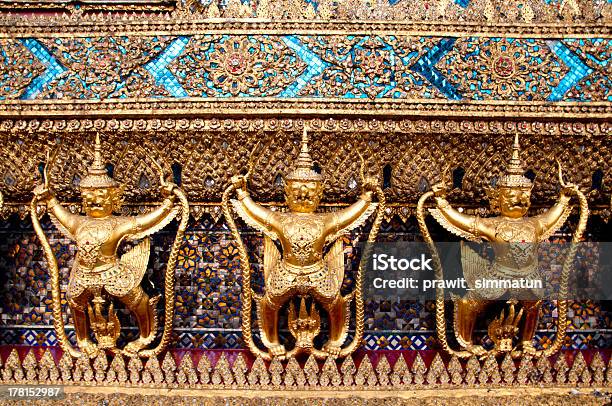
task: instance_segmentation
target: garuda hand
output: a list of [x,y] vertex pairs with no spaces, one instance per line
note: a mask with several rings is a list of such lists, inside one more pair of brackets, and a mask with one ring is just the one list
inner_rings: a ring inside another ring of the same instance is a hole
[[178,187],[175,183],[171,182],[165,182],[164,186],[163,184],[160,191],[163,197],[166,198],[173,196],[173,190]]
[[236,190],[241,190],[246,188],[246,177],[243,175],[236,175],[231,177],[231,182],[233,186]]
[[33,193],[37,200],[42,201],[47,201],[51,198],[51,194],[49,189],[45,185],[41,184],[34,188]]
[[363,190],[367,192],[375,192],[378,187],[378,181],[376,178],[370,177],[366,177],[362,186]]
[[447,192],[447,187],[446,182],[442,181],[437,183],[432,186],[432,193],[433,191],[435,197],[445,197]]

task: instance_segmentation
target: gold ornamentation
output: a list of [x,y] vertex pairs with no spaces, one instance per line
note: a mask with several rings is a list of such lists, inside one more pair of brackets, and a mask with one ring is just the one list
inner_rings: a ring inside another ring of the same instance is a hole
[[223,383],[226,385],[230,385],[234,382],[234,378],[228,361],[224,352],[218,360],[214,368],[211,378],[211,382],[216,385]]
[[418,386],[422,386],[425,382],[425,378],[427,369],[426,365],[420,353],[419,353],[414,360],[413,363],[411,372],[412,372],[413,383]]
[[244,37],[241,39],[232,39],[222,44],[218,44],[214,51],[211,53],[209,65],[211,71],[210,76],[214,83],[225,91],[235,96],[241,93],[248,93],[250,88],[254,88],[259,87],[259,81],[263,78],[266,67],[266,63],[264,59],[259,56],[260,52],[256,44],[251,43],[248,38]]
[[442,384],[440,385],[448,384],[450,378],[448,374],[447,370],[441,357],[439,353],[437,353],[434,358],[430,366],[426,376],[427,382],[430,385],[435,385]]
[[357,374],[355,376],[355,384],[359,386],[375,386],[377,382],[377,378],[374,372],[372,364],[367,354],[363,356],[363,358],[357,370]]
[[[506,101],[513,100],[529,101],[531,103],[541,103],[546,99],[549,89],[557,87],[563,79],[569,72],[569,68],[562,64],[557,63],[555,54],[548,46],[546,40],[537,38],[529,41],[517,41],[511,38],[459,38],[452,49],[443,60],[445,72],[461,93],[473,99]],[[532,74],[538,72],[537,77]]]
[[162,363],[162,369],[164,373],[165,381],[168,384],[175,384],[175,372],[177,368],[173,355],[167,351]]
[[515,377],[516,368],[513,360],[510,353],[506,353],[502,362],[501,366],[503,382],[507,385],[511,385],[514,383]]
[[[77,214],[81,209],[77,179],[87,170],[81,158],[74,156],[75,148],[93,156],[93,148],[86,142],[92,131],[110,134],[103,146],[110,156],[117,157],[114,178],[125,186],[122,215],[137,215],[150,210],[158,200],[157,191],[160,186],[153,160],[159,160],[167,174],[173,164],[182,167],[181,180],[191,205],[191,214],[197,220],[207,213],[217,221],[222,215],[219,199],[232,174],[240,171],[244,161],[251,155],[263,169],[251,180],[258,199],[268,201],[271,206],[278,206],[282,198],[282,190],[275,182],[276,177],[290,170],[288,156],[300,152],[291,142],[291,135],[305,124],[318,136],[311,142],[316,160],[326,171],[325,203],[321,205],[323,211],[331,211],[357,195],[358,190],[349,188],[348,180],[358,172],[359,162],[347,159],[356,148],[367,153],[371,173],[381,173],[389,166],[389,184],[385,191],[388,202],[384,217],[388,220],[396,216],[405,221],[415,214],[414,206],[423,192],[421,178],[432,184],[438,182],[445,166],[466,170],[461,187],[448,196],[453,205],[463,207],[466,213],[488,216],[493,210],[477,206],[477,202],[487,198],[485,191],[493,179],[503,175],[498,163],[507,156],[507,146],[502,137],[519,131],[522,135],[524,168],[533,170],[539,180],[532,191],[532,214],[538,214],[557,197],[555,156],[564,156],[566,166],[574,169],[571,180],[584,190],[591,188],[592,174],[601,169],[605,180],[612,175],[612,163],[608,158],[612,152],[608,142],[609,124],[602,122],[534,121],[460,120],[358,119],[328,120],[223,119],[195,119],[39,120],[0,121],[0,184],[5,200],[3,218],[15,214],[24,219],[29,212],[30,192],[37,184],[38,164],[45,159],[43,146],[54,147],[56,139],[60,140],[55,164],[49,175],[58,197],[67,202],[66,208]],[[593,190],[588,197],[593,214],[610,218],[610,193],[605,182],[602,188]],[[249,146],[259,141],[267,147],[264,152],[253,154]],[[149,189],[139,188],[139,180],[145,178],[149,184]],[[172,137],[155,137],[157,133],[172,134]]]
[[47,349],[44,353],[40,360],[38,377],[39,381],[43,381],[47,383],[55,383],[59,381],[60,377],[60,372],[54,361],[51,351]]
[[[100,350],[120,351],[128,355],[153,356],[158,354],[168,343],[172,329],[174,306],[174,269],[179,245],[185,231],[188,214],[188,205],[184,194],[173,184],[167,183],[161,174],[162,193],[167,197],[160,207],[150,213],[135,217],[114,216],[112,212],[120,208],[122,187],[108,175],[103,159],[99,135],[97,135],[94,151],[94,159],[80,185],[86,216],[76,215],[64,208],[50,192],[49,170],[56,156],[48,157],[43,176],[43,183],[34,190],[34,198],[31,203],[31,216],[37,236],[41,241],[50,270],[52,282],[52,301],[54,324],[61,348],[75,357],[87,356],[101,360]],[[174,218],[180,207],[181,213],[180,226],[171,251],[166,274],[165,289],[166,300],[164,329],[160,343],[154,349],[144,350],[155,338],[157,322],[157,297],[151,298],[142,290],[140,283],[146,270],[150,248],[148,236],[162,228]],[[69,281],[67,299],[73,316],[79,350],[72,347],[65,334],[60,299],[61,295],[57,261],[39,223],[37,209],[39,202],[46,206],[53,223],[68,238],[76,242],[78,251]],[[119,320],[115,314],[112,298],[116,298],[123,302],[136,317],[141,336],[121,350],[117,349],[116,343],[120,330]],[[144,239],[120,258],[117,253],[119,243],[126,238],[133,240]],[[174,208],[175,197],[180,201],[179,207]],[[91,331],[98,343],[90,341]],[[110,301],[110,305],[105,310],[105,304]]]
[[[450,381],[451,385],[461,385],[463,382],[463,378],[464,372],[458,357],[453,355],[450,360],[448,366],[448,372],[450,376]],[[506,371],[505,367],[503,370]]]
[[[517,382],[522,385],[528,384],[533,378],[533,374],[535,371],[533,363],[533,358],[529,356],[525,356],[520,360],[520,364],[516,378]],[[534,383],[536,382],[531,382]]]
[[280,386],[282,382],[284,370],[282,364],[278,358],[274,358],[271,362],[269,367],[269,371],[271,376],[271,382],[273,386]]
[[270,377],[266,368],[264,361],[260,356],[255,361],[248,376],[248,381],[250,385],[256,385],[258,384],[263,386],[267,385],[270,381]]
[[523,313],[523,309],[520,310],[518,314],[515,314],[515,310],[514,303],[510,303],[508,317],[505,316],[505,310],[503,309],[500,315],[491,322],[488,327],[488,333],[495,346],[503,352],[508,352],[512,350],[512,340],[519,331],[518,324],[521,320]]
[[136,357],[131,357],[128,363],[129,377],[131,384],[137,384],[141,382],[140,377],[141,373],[143,373],[143,364],[140,358]]
[[389,386],[390,384],[389,376],[391,371],[391,367],[387,358],[383,357],[379,359],[376,368],[376,373],[379,385],[382,386]]
[[156,357],[151,357],[146,361],[142,375],[142,383],[151,387],[154,387],[164,382],[164,375],[160,366],[159,361]]
[[199,373],[200,379],[199,378],[200,383],[204,384],[208,384],[210,381],[210,376],[212,369],[209,359],[205,356],[202,356],[199,361],[197,367],[197,372]]
[[24,359],[23,364],[26,374],[26,382],[33,382],[37,379],[38,373],[38,364],[35,356],[34,351],[29,351]]
[[605,375],[606,367],[602,357],[600,353],[596,352],[594,355],[589,367],[592,373],[593,384],[599,385],[603,385],[605,379]]
[[[72,376],[75,382],[83,381],[85,385],[95,385],[94,374],[89,357],[78,357],[75,362],[73,371]],[[67,352],[68,356],[70,354]]]
[[[185,385],[189,387],[194,387],[198,383],[198,379],[196,369],[194,365],[192,355],[190,354],[185,354],[180,361],[178,368],[178,372],[176,378],[178,385]],[[206,382],[202,382],[207,384],[208,380],[207,376],[203,372]],[[206,372],[210,371],[208,369]]]
[[525,0],[513,2],[505,2],[501,0],[472,0],[466,8],[449,0],[439,0],[416,4],[396,3],[375,3],[369,0],[341,0],[336,2],[329,0],[321,0],[317,5],[316,10],[312,3],[298,0],[283,0],[275,2],[260,0],[255,3],[242,3],[237,0],[220,3],[216,0],[208,2],[196,0],[175,1],[161,0],[151,0],[146,2],[118,3],[110,1],[82,1],[76,8],[74,2],[69,0],[56,1],[48,0],[38,0],[31,2],[16,0],[2,0],[0,4],[0,8],[34,10],[62,10],[66,13],[60,17],[70,20],[80,18],[98,21],[106,18],[104,11],[115,11],[113,17],[117,18],[117,11],[147,11],[144,15],[129,13],[129,18],[138,21],[155,18],[154,15],[161,14],[158,18],[169,23],[182,20],[207,19],[218,21],[222,16],[224,21],[237,21],[258,18],[254,21],[268,21],[277,22],[285,20],[308,22],[319,20],[328,22],[341,21],[372,21],[392,23],[404,22],[409,15],[409,21],[421,21],[436,25],[442,18],[449,24],[476,24],[502,22],[506,24],[546,23],[572,25],[578,23],[586,24],[599,21],[606,22],[612,17],[612,12],[607,2],[593,2],[589,0],[568,0],[548,3],[542,0]]
[[[173,374],[176,366],[173,353],[165,353],[161,368],[158,359],[151,357],[144,366],[140,357],[130,358],[127,367],[121,354],[117,354],[109,364],[104,353],[92,361],[86,357],[80,357],[74,365],[69,354],[65,353],[57,367],[49,349],[37,363],[35,349],[30,349],[21,359],[16,350],[12,351],[0,371],[5,383],[20,384],[40,384],[52,382],[56,384],[69,386],[88,385],[99,388],[122,386],[131,387],[148,386],[156,390],[173,388],[220,389],[264,390],[270,393],[275,390],[300,391],[331,386],[336,391],[349,393],[361,390],[375,390],[385,394],[413,384],[424,387],[455,388],[459,385],[466,387],[494,388],[502,385],[500,377],[504,376],[503,386],[512,385],[511,375],[516,378],[516,383],[524,387],[561,387],[567,382],[573,387],[577,385],[596,388],[605,387],[605,378],[609,372],[599,353],[594,353],[589,367],[581,351],[577,352],[572,362],[568,362],[565,353],[558,357],[553,368],[548,357],[538,358],[535,368],[531,358],[522,358],[518,374],[512,375],[514,366],[509,354],[500,365],[492,354],[480,363],[476,357],[470,357],[467,363],[465,384],[461,379],[462,369],[457,357],[452,357],[446,365],[440,354],[436,354],[428,370],[419,354],[409,369],[401,353],[392,369],[385,353],[378,357],[378,363],[375,369],[366,353],[355,376],[354,354],[344,359],[339,371],[333,359],[327,358],[320,369],[315,357],[311,354],[303,367],[293,357],[285,362],[277,358],[267,365],[260,357],[248,368],[244,362],[243,355],[239,354],[231,368],[227,360],[226,352],[221,353],[213,374],[223,378],[212,382],[208,380],[209,368],[185,368],[191,371],[185,376],[192,376],[190,383],[180,379],[180,365],[194,365],[190,352],[183,355],[179,362],[179,373]],[[217,358],[214,354],[203,352],[198,365],[211,365],[209,357]],[[250,379],[242,381],[245,374]]]
[[125,361],[122,355],[118,352],[113,358],[111,362],[109,370],[106,376],[106,382],[111,383],[116,383],[123,384],[128,381],[128,376]]
[[[384,209],[384,195],[374,180],[365,178],[363,158],[361,172],[364,190],[358,202],[340,211],[329,213],[316,213],[323,191],[322,176],[313,169],[313,162],[308,147],[308,138],[304,127],[300,154],[294,168],[285,178],[285,193],[289,211],[280,213],[261,206],[252,199],[246,189],[247,179],[253,168],[250,162],[247,175],[232,177],[232,183],[223,195],[224,214],[234,237],[238,240],[243,279],[242,328],[244,339],[249,349],[260,358],[269,360],[276,356],[283,359],[302,353],[312,354],[318,358],[333,357],[344,357],[352,353],[360,343],[363,333],[363,300],[362,296],[363,276],[362,264],[358,270],[354,291],[344,296],[339,292],[344,278],[344,256],[340,236],[364,223],[378,206],[370,202],[375,191],[380,205],[368,241],[373,242],[380,226]],[[250,285],[251,273],[247,254],[229,208],[229,194],[236,190],[238,199],[231,202],[235,210],[244,221],[264,234],[264,276],[265,290],[262,296],[255,295]],[[280,341],[278,333],[279,310],[285,303],[289,303],[289,330],[295,339],[295,346],[288,351]],[[320,331],[319,307],[328,312],[330,323],[330,336],[328,342],[320,349],[314,347],[314,339]],[[266,349],[259,348],[253,341],[251,329],[251,302],[254,295],[257,308],[258,323],[261,329],[261,340]],[[347,347],[343,347],[347,336],[350,318],[350,306],[354,296],[356,305],[356,329],[355,338]],[[323,251],[326,246],[331,247],[325,256]],[[282,248],[282,255],[275,243],[279,243]]]
[[586,364],[584,357],[581,352],[578,352],[570,370],[569,369],[567,382],[570,384],[575,385],[582,383],[583,384],[588,384],[591,379],[590,372]]
[[[467,285],[474,289],[474,280],[482,276],[497,278],[501,275],[538,279],[536,247],[538,243],[546,239],[565,222],[571,208],[569,202],[572,195],[576,196],[580,205],[580,218],[563,266],[560,284],[559,316],[557,323],[557,334],[552,344],[544,350],[536,351],[532,343],[541,304],[538,291],[532,291],[533,299],[519,301],[522,307],[515,317],[514,302],[510,302],[510,311],[507,319],[503,314],[492,322],[488,330],[495,344],[495,349],[488,351],[472,343],[472,335],[476,320],[487,308],[491,300],[498,299],[506,293],[507,289],[473,290],[464,296],[454,300],[454,330],[456,339],[461,347],[459,351],[450,348],[446,335],[444,303],[444,289],[438,289],[436,303],[436,323],[437,335],[444,349],[450,353],[465,358],[473,355],[489,358],[496,354],[512,351],[514,357],[550,356],[561,348],[566,330],[568,280],[577,246],[586,227],[589,211],[586,198],[575,184],[565,184],[559,163],[558,175],[562,190],[557,203],[544,213],[533,217],[526,216],[530,203],[532,184],[522,173],[517,133],[510,161],[505,174],[499,179],[496,196],[496,205],[501,211],[501,216],[484,218],[468,215],[455,210],[445,199],[445,185],[440,183],[433,186],[433,190],[424,194],[419,201],[417,208],[417,217],[420,229],[431,249],[437,279],[443,280],[443,272],[438,254],[424,221],[424,203],[430,197],[435,196],[437,207],[430,210],[434,217],[450,232],[476,240],[481,239],[495,243],[492,247],[495,252],[495,258],[492,264],[466,245],[462,245],[462,264]],[[519,337],[520,348],[512,348],[512,339],[518,331],[517,325],[523,314],[525,319]],[[515,249],[517,243],[528,243],[527,251]]]

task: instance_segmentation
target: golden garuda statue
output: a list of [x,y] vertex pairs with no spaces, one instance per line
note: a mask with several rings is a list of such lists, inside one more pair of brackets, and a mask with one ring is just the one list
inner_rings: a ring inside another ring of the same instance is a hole
[[[495,355],[510,352],[513,357],[530,356],[535,357],[548,356],[558,351],[563,343],[567,321],[567,294],[569,274],[577,246],[585,229],[588,216],[587,200],[576,185],[564,183],[560,163],[559,168],[559,180],[562,187],[557,203],[541,215],[527,216],[533,184],[529,178],[525,177],[519,154],[520,148],[517,134],[513,145],[511,158],[505,174],[498,179],[495,189],[488,191],[493,208],[501,212],[500,216],[483,218],[462,213],[452,207],[445,198],[446,190],[444,183],[437,184],[420,198],[417,207],[417,215],[420,228],[432,253],[437,280],[442,281],[444,277],[440,259],[425,223],[424,206],[426,200],[434,195],[436,207],[429,210],[432,216],[447,230],[470,241],[485,241],[490,243],[494,253],[493,262],[485,258],[464,243],[461,248],[461,259],[464,277],[470,290],[462,297],[453,297],[454,307],[454,332],[461,351],[450,349],[446,335],[443,284],[438,284],[436,292],[436,311],[437,335],[445,350],[460,357]],[[479,289],[476,280],[514,280],[523,279],[542,280],[538,265],[538,243],[545,241],[564,224],[572,209],[570,202],[572,195],[577,196],[580,206],[580,217],[561,272],[558,307],[557,334],[552,344],[544,350],[536,350],[532,341],[537,325],[542,299],[542,289],[521,290],[520,300],[516,300],[516,291],[502,287]],[[507,299],[510,304],[507,317],[504,311],[488,325],[488,333],[495,345],[494,349],[487,351],[481,346],[473,344],[472,335],[477,318],[482,315],[492,302]],[[518,333],[518,344],[513,347],[513,341]],[[516,303],[521,305],[519,312],[514,311]]]
[[[344,357],[352,353],[362,341],[364,324],[363,285],[363,266],[358,267],[353,291],[345,296],[340,293],[345,271],[342,235],[361,225],[378,209],[368,241],[375,241],[384,210],[384,195],[374,179],[364,177],[364,162],[362,157],[361,176],[363,191],[358,201],[346,208],[335,212],[321,213],[316,212],[323,193],[323,176],[315,171],[308,147],[308,136],[304,128],[300,153],[294,169],[285,178],[285,195],[289,211],[285,212],[273,211],[258,204],[251,198],[247,190],[247,181],[250,170],[243,176],[234,176],[223,197],[224,214],[234,237],[238,242],[243,281],[242,306],[242,329],[244,340],[254,354],[268,360],[274,357],[285,359],[303,353],[313,354],[317,358]],[[257,295],[251,288],[252,271],[249,264],[248,255],[230,211],[229,198],[233,191],[237,191],[237,200],[231,200],[234,209],[245,223],[264,233],[264,256],[263,261],[264,295]],[[295,341],[292,349],[288,350],[279,338],[279,312],[288,303],[288,328]],[[315,348],[314,339],[320,332],[321,322],[319,307],[329,315],[329,332],[327,342],[320,348]],[[251,331],[251,309],[253,296],[256,302],[258,323],[261,333],[261,341],[265,349],[255,343]],[[356,331],[353,341],[345,346],[351,315],[351,302],[354,297],[356,312]],[[377,196],[378,204],[372,202],[374,192]]]
[[[160,172],[161,192],[165,199],[159,207],[146,214],[131,217],[113,215],[121,206],[123,187],[109,176],[102,159],[100,137],[96,135],[93,164],[79,184],[85,215],[73,214],[59,203],[50,190],[48,171],[54,160],[48,156],[43,175],[43,183],[35,188],[30,210],[35,231],[42,244],[50,270],[52,289],[52,306],[54,326],[62,349],[75,357],[85,356],[94,357],[102,350],[146,357],[154,356],[164,349],[171,337],[174,308],[174,271],[179,247],[187,224],[189,209],[184,193],[173,183],[164,180],[161,167],[156,163]],[[150,251],[150,240],[148,236],[163,228],[180,213],[181,219],[168,262],[165,278],[165,322],[161,340],[154,349],[146,349],[156,338],[158,316],[157,303],[160,296],[151,297],[142,289],[141,282],[147,269]],[[65,334],[61,303],[60,281],[57,260],[41,227],[37,215],[37,206],[44,204],[53,224],[68,238],[76,243],[78,249],[69,279],[66,297],[73,318],[78,349],[72,346]],[[136,318],[140,335],[120,350],[115,344],[120,334],[120,323],[114,309],[113,298],[121,301]],[[120,257],[116,254],[120,244],[125,241],[133,241],[135,245]],[[96,340],[95,344],[90,338],[92,331]]]

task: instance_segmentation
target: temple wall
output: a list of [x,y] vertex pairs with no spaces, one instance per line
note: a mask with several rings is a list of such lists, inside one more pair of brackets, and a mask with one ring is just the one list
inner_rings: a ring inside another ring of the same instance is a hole
[[[184,189],[191,204],[189,226],[180,249],[176,275],[176,312],[171,349],[244,349],[241,328],[241,281],[237,246],[221,213],[221,196],[235,174],[254,166],[249,187],[255,200],[283,210],[282,176],[292,167],[303,127],[309,128],[311,156],[327,178],[322,209],[329,212],[353,202],[359,194],[359,152],[364,156],[367,173],[380,179],[388,204],[379,238],[383,241],[421,241],[414,210],[419,197],[441,179],[453,186],[447,199],[468,214],[493,215],[486,192],[503,173],[514,134],[520,134],[524,167],[535,183],[530,214],[537,214],[553,204],[559,193],[557,159],[563,165],[565,177],[586,192],[591,210],[584,241],[611,241],[612,129],[611,0],[532,1],[462,0],[433,2],[391,1],[376,5],[366,1],[269,1],[249,2],[149,1],[132,5],[40,0],[29,4],[0,0],[0,8],[14,7],[16,14],[0,14],[0,189],[5,199],[0,214],[0,345],[57,346],[57,338],[52,325],[50,283],[43,252],[31,226],[29,204],[48,150],[57,154],[49,175],[53,192],[74,213],[81,213],[78,185],[93,155],[93,136],[101,134],[103,158],[110,173],[126,187],[122,215],[145,213],[160,202],[158,161],[167,176]],[[364,350],[438,350],[433,301],[366,298]],[[612,346],[612,315],[609,302],[588,300],[571,303],[565,350],[609,350]],[[161,293],[165,265],[177,225],[154,236],[145,287],[150,294]],[[60,265],[64,293],[76,247],[51,225],[42,207],[38,213]],[[262,234],[243,224],[238,224],[251,254],[255,290],[262,288]],[[346,273],[343,289],[350,289],[359,255],[358,242],[365,240],[369,223],[344,238]],[[556,329],[557,309],[552,301],[545,301],[535,339],[537,348],[547,348]],[[138,332],[126,309],[121,309],[123,341]],[[589,277],[598,252],[585,250],[578,269]],[[550,238],[567,242],[578,219],[574,211],[569,223]],[[458,240],[431,221],[435,241]],[[69,338],[74,342],[71,316],[62,297]],[[480,325],[478,338],[488,349],[493,344]],[[56,16],[40,10],[62,11]]]

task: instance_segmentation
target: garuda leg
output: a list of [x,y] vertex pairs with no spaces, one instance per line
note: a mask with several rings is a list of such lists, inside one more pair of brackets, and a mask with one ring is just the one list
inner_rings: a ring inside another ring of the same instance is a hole
[[489,301],[475,298],[469,294],[454,301],[455,311],[455,318],[454,323],[457,337],[461,345],[469,349],[476,348],[473,344],[473,332],[477,318],[482,311],[488,306]]
[[89,357],[97,356],[98,350],[97,345],[92,342],[90,338],[90,322],[87,317],[86,312],[89,300],[91,299],[91,294],[86,289],[75,295],[69,290],[67,294],[67,300],[73,319],[78,346],[81,351]]
[[286,354],[286,349],[280,342],[278,331],[278,327],[279,311],[284,302],[277,298],[272,298],[266,293],[263,298],[257,300],[260,326],[263,342],[273,356],[281,356]]
[[529,301],[521,301],[523,311],[525,318],[521,335],[521,341],[523,352],[531,355],[535,354],[535,349],[532,342],[538,322],[540,307],[541,309],[541,300],[533,300]]
[[324,306],[329,315],[330,330],[329,339],[323,350],[333,357],[337,357],[340,353],[342,345],[343,345],[347,335],[349,326],[349,317],[350,315],[349,308],[351,301],[351,295],[343,297],[339,292],[330,304]]
[[143,290],[141,286],[136,286],[124,296],[118,297],[134,315],[136,318],[140,334],[139,338],[127,344],[124,351],[128,353],[136,354],[152,342],[155,338],[156,322],[156,305],[159,297],[150,298]]

